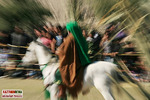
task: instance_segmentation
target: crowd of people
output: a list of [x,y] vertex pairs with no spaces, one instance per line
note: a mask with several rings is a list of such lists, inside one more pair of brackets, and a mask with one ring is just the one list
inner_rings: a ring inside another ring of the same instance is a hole
[[[121,59],[125,64],[128,68],[134,75],[137,74],[136,79],[138,75],[144,72],[145,72],[145,68],[142,60],[141,60],[139,55],[135,56],[131,54],[138,54],[135,50],[135,44],[131,41],[126,41],[124,40],[128,40],[128,31],[124,30],[118,33],[116,32],[117,30],[117,24],[112,23],[108,26],[103,34],[96,30],[91,30],[93,31],[88,32],[84,29],[82,29],[82,34],[88,44],[88,53],[90,57],[92,62],[99,60],[107,61],[110,62],[117,63],[116,59],[114,58],[121,58]],[[12,67],[13,68],[13,72],[18,66],[18,65],[21,61],[22,55],[17,55],[20,54],[25,54],[26,50],[26,47],[23,48],[18,46],[28,46],[29,44],[33,39],[26,34],[23,30],[17,26],[15,26],[13,31],[5,32],[7,31],[1,31],[0,34],[0,43],[3,44],[9,44],[17,46],[19,47],[17,47],[11,46],[13,47],[0,46],[0,64],[1,68],[0,75],[3,75],[5,71],[6,72],[10,71]],[[42,42],[42,44],[46,46],[51,52],[51,53],[55,55],[57,49],[65,40],[68,34],[66,30],[66,27],[62,27],[59,25],[55,25],[53,26],[50,22],[49,25],[44,25],[33,29],[34,33],[34,36]],[[41,75],[39,71],[21,71],[27,76],[31,76],[35,75],[36,77],[40,77],[37,75]],[[36,68],[34,67],[32,66],[32,68]],[[114,37],[112,36],[117,35]]]
[[[21,70],[17,70],[16,72],[16,68],[20,65],[18,64],[21,63],[21,60],[24,54],[26,53],[27,47],[32,40],[33,42],[33,37],[28,36],[20,27],[16,26],[15,25],[14,30],[8,32],[2,31],[0,33],[0,42],[1,46],[0,47],[0,67],[1,65],[0,73],[1,77],[3,75],[9,74],[10,76],[17,77],[25,77],[25,78],[35,75],[36,76],[35,78],[40,78],[42,77],[40,72],[39,71],[35,71],[29,70],[31,71]],[[60,46],[62,44],[63,40],[66,36],[65,37],[66,33],[64,34],[62,34],[62,33],[64,29],[59,25],[56,25],[54,26],[50,24],[52,26],[48,27],[45,25],[40,27],[36,27],[33,31],[34,38],[39,39],[42,43],[44,45],[51,51],[51,53],[55,54],[56,48]],[[40,69],[38,67],[29,66],[27,67],[34,69],[32,68],[36,68]],[[39,74],[37,75],[34,74]],[[40,77],[38,76],[39,75],[40,75]],[[6,45],[7,43],[7,47]]]

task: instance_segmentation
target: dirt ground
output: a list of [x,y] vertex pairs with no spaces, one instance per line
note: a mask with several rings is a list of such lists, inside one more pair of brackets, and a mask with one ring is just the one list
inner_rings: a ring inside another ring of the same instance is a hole
[[[1,78],[0,81],[0,100],[45,100],[44,98],[44,94],[43,89],[44,89],[43,85],[43,81],[42,80],[28,79],[13,79],[5,78]],[[120,86],[122,87],[130,93],[134,99],[135,100],[149,100],[147,99],[146,99],[144,95],[140,93],[140,91],[137,87],[137,86],[133,84],[131,85],[127,83],[121,83]],[[2,89],[19,89],[23,90],[23,98],[19,99],[21,98],[13,99],[1,98],[2,93]],[[101,94],[94,88],[92,88],[88,94],[84,96],[80,93],[78,99],[79,100],[104,100]],[[117,100],[131,100],[131,98],[122,90],[118,92],[117,91],[115,86],[112,86],[113,93],[116,99]],[[146,90],[148,90],[150,94],[150,83],[142,83],[142,84]],[[72,98],[68,97],[68,100],[72,100]]]

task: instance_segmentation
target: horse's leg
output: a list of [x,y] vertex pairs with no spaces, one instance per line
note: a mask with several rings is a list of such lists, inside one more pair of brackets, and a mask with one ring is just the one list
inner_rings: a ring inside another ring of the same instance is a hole
[[[111,90],[111,84],[107,81],[109,80],[105,80],[107,79],[105,78],[100,77],[103,79],[96,78],[98,79],[94,79],[94,85],[99,91],[103,96],[105,100],[114,100],[113,96],[110,90]],[[108,82],[108,83],[107,84],[107,82]]]
[[50,93],[50,100],[58,100],[57,93],[58,89],[58,85],[56,84],[54,84],[49,88],[48,89]]
[[[102,91],[101,89],[101,94],[102,94],[105,100],[114,100],[114,99],[110,90],[110,87],[108,87],[104,86],[103,89]],[[99,91],[100,91],[100,90],[99,89]]]

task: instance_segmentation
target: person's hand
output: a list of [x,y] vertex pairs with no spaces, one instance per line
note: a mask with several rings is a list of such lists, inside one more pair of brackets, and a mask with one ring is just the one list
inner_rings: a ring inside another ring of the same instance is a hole
[[60,51],[58,48],[55,52],[56,55],[59,55]]
[[118,54],[118,52],[115,52],[111,53],[111,56],[114,57]]
[[44,25],[43,27],[47,32],[48,30],[48,29],[46,25]]

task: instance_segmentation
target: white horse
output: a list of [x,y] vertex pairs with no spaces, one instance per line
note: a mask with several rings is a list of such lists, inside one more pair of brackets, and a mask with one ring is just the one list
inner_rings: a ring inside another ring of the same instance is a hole
[[[108,75],[108,74],[112,76],[116,73],[115,66],[116,68],[116,65],[111,63],[102,61],[98,61],[98,62],[93,63],[87,66],[84,71],[84,76],[83,80],[84,84],[83,85],[82,92],[83,94],[86,93],[89,88],[94,86],[95,87],[96,87],[103,96],[105,100],[114,100],[114,98],[110,90],[111,89],[111,85],[112,81]],[[51,84],[51,86],[48,86],[47,89],[51,94],[51,100],[57,100],[58,98],[56,95],[58,91],[58,85],[54,83],[55,79],[55,72],[59,66],[59,64],[57,63],[50,63],[52,56],[44,47],[35,42],[31,42],[29,47],[28,48],[26,53],[22,60],[23,60],[23,63],[30,63],[34,64],[38,62],[42,71],[42,72],[44,79],[44,86],[46,86],[49,84]],[[39,39],[38,42],[40,42]],[[44,65],[47,64],[49,65]]]

